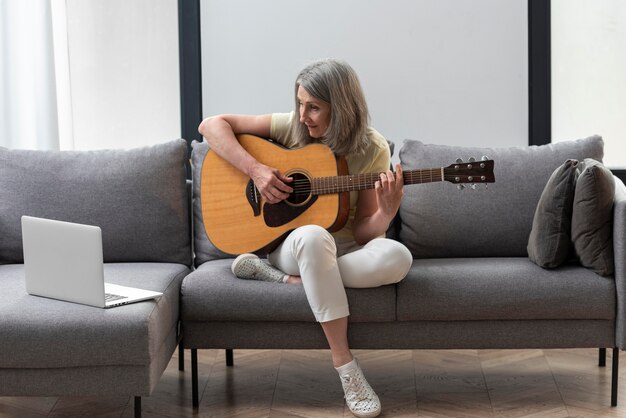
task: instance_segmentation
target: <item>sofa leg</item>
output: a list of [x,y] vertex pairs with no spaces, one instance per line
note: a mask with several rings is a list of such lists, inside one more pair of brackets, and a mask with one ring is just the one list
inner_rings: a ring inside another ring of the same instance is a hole
[[198,386],[198,374],[197,353],[197,349],[191,349],[191,356],[192,378],[192,404],[194,409],[197,409],[199,407]]
[[135,396],[134,399],[134,417],[137,418],[141,418],[141,397],[139,396]]
[[233,366],[234,362],[233,357],[233,349],[227,349],[225,350],[226,360],[226,365],[229,366]]
[[599,359],[598,363],[599,367],[605,367],[606,365],[606,348],[599,348]]
[[182,338],[179,342],[178,350],[178,354],[179,362],[178,360],[179,366],[178,364],[179,371],[184,371],[184,350]]
[[612,373],[611,396],[611,406],[613,407],[617,406],[618,384],[619,360],[619,348],[615,347],[617,348],[613,348],[612,363]]

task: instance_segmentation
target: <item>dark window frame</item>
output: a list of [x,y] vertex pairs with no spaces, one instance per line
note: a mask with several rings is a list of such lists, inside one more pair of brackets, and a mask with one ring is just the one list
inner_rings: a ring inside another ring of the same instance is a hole
[[529,110],[528,114],[529,130],[529,145],[545,145],[551,142],[551,47],[550,0],[528,0],[528,78]]
[[[202,119],[202,94],[201,63],[200,0],[178,0],[179,49],[180,98],[181,135],[187,142],[189,156],[191,152],[191,143],[194,139],[201,142],[202,138],[198,131],[198,127]],[[187,178],[191,179],[191,169],[188,163],[187,168]]]

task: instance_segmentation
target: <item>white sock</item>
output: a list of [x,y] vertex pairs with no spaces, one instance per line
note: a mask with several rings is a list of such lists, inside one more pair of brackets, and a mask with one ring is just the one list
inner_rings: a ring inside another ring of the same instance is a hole
[[339,374],[340,376],[345,374],[354,369],[357,369],[358,367],[356,360],[354,357],[352,361],[341,366],[335,368]]

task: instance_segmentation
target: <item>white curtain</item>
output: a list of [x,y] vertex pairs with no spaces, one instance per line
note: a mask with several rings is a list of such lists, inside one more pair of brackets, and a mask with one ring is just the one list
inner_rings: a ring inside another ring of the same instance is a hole
[[0,72],[0,146],[12,148],[35,149],[59,149],[59,130],[56,91],[54,54],[52,30],[52,18],[50,0],[0,0],[0,53],[1,57]]

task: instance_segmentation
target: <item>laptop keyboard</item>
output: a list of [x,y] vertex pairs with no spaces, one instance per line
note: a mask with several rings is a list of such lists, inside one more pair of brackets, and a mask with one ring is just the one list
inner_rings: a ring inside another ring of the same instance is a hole
[[105,293],[105,302],[109,302],[113,301],[127,298],[127,296],[120,295],[108,293]]

